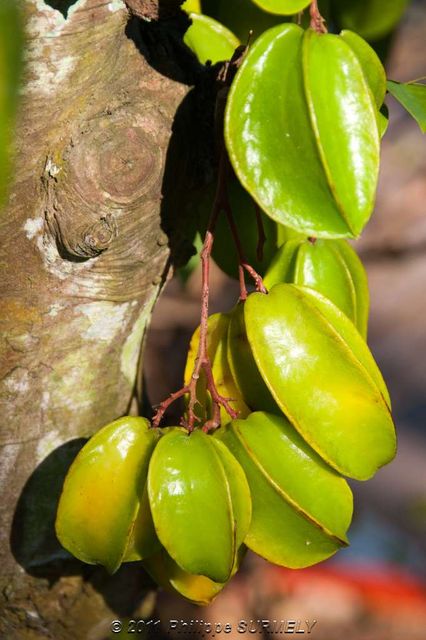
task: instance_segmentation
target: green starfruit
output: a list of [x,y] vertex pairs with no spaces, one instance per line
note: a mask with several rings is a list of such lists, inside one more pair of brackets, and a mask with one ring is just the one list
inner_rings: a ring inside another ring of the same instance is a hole
[[246,478],[239,464],[223,444],[198,429],[190,435],[184,429],[174,428],[161,438],[151,459],[148,474],[148,492],[152,515],[158,538],[172,559],[187,573],[204,576],[215,582],[224,583],[229,579],[236,561],[238,550],[245,538],[251,520],[251,500]]
[[282,413],[265,383],[260,376],[247,336],[244,311],[245,303],[239,303],[232,311],[229,325],[227,343],[227,357],[232,376],[238,390],[247,406],[253,410],[261,410],[276,413]]
[[245,542],[248,547],[271,562],[288,567],[297,568],[309,566],[330,556],[347,543],[346,532],[351,521],[353,501],[351,492],[345,480],[329,467],[304,441],[285,417],[255,411],[245,420],[236,420],[217,432],[217,436],[228,446],[243,468],[249,483],[253,508],[251,524]]
[[328,298],[350,318],[365,339],[367,332],[369,297],[367,278],[364,268],[356,253],[345,240],[318,240],[313,242],[305,238],[288,241],[279,249],[264,278],[264,284],[269,289],[276,284],[285,282],[313,288]]
[[[231,371],[228,359],[228,332],[226,331],[223,335],[217,346],[216,352],[214,357],[212,369],[213,376],[218,393],[223,397],[229,399],[230,406],[238,413],[238,417],[243,418],[250,414],[250,410],[236,384]],[[220,409],[221,424],[225,425],[232,419],[222,405]],[[230,316],[227,316],[229,326]]]
[[235,50],[240,44],[238,39],[232,32],[219,22],[207,16],[196,13],[190,13],[192,24],[186,32],[184,38],[185,44],[194,52],[201,63],[204,64],[209,60],[213,63],[231,58]]
[[[116,571],[124,560],[130,541],[133,545],[133,530],[138,517],[145,521],[147,517],[140,512],[142,499],[148,468],[148,462],[158,440],[158,433],[150,428],[148,419],[133,417],[124,417],[103,427],[87,442],[76,457],[67,474],[58,506],[56,522],[56,533],[62,545],[76,557],[89,564],[103,564],[111,574]],[[144,533],[144,545],[137,544],[139,557],[153,552],[157,546],[153,529],[151,538]]]
[[[229,314],[218,314],[211,315],[208,319],[207,350],[212,366],[213,377],[218,393],[223,397],[230,399],[230,406],[239,413],[240,417],[245,417],[250,411],[236,385],[230,369],[227,357],[227,335],[230,318]],[[194,408],[195,412],[202,424],[212,417],[212,407],[211,398],[207,390],[205,373],[202,369],[197,384],[196,393],[198,402]],[[192,336],[186,362],[184,377],[185,385],[189,384],[194,368],[197,355],[200,335],[200,328],[198,327]],[[221,408],[221,423],[226,424],[231,418],[222,405]]]
[[[178,593],[188,600],[199,605],[206,605],[213,601],[216,596],[220,593],[227,583],[217,583],[204,576],[190,574],[184,571],[173,561],[163,547],[159,552],[143,561],[143,565],[146,570],[157,583],[166,590],[171,592]],[[239,550],[236,562],[230,575],[234,575],[238,569],[247,549],[242,545]]]
[[270,13],[282,15],[290,15],[295,14],[301,11],[310,4],[310,0],[251,0],[262,9]]
[[357,237],[373,211],[379,166],[379,135],[376,104],[361,63],[351,46],[339,35],[319,34],[309,29],[305,32],[295,24],[284,24],[267,31],[256,41],[239,70],[231,87],[225,117],[225,139],[233,167],[242,184],[268,215],[276,221],[314,237]]
[[330,301],[312,289],[289,284],[280,284],[273,287],[268,295],[253,293],[245,303],[244,314],[247,337],[257,366],[263,379],[280,408],[306,441],[329,464],[343,474],[361,480],[367,479],[394,457],[396,448],[395,433],[390,411],[390,400],[383,378],[366,344],[349,319]]

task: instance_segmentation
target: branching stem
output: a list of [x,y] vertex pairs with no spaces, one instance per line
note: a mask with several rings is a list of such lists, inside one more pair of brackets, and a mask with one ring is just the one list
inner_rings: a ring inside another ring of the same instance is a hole
[[327,28],[326,28],[324,19],[319,11],[318,4],[317,0],[312,0],[310,7],[310,15],[311,19],[310,23],[310,27],[318,33],[327,33]]
[[239,415],[229,404],[230,398],[224,398],[219,394],[213,377],[211,364],[207,348],[208,326],[210,258],[214,239],[214,232],[218,216],[221,210],[226,209],[227,205],[226,183],[227,161],[225,149],[223,147],[220,158],[217,187],[211,213],[201,253],[202,273],[201,313],[200,322],[200,335],[197,354],[193,372],[189,383],[173,394],[159,405],[152,422],[154,428],[158,427],[163,416],[168,407],[176,400],[184,395],[189,393],[188,414],[188,420],[182,423],[190,433],[194,429],[195,423],[199,421],[195,412],[195,408],[198,403],[197,394],[197,384],[202,370],[205,375],[207,389],[211,396],[213,405],[212,418],[205,423],[203,430],[208,431],[219,426],[220,422],[220,408],[222,405],[233,420]]

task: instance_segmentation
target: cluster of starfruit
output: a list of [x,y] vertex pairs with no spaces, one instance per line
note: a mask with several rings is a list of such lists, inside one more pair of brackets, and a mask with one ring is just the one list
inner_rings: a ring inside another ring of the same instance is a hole
[[[385,92],[385,73],[373,50],[354,33],[324,34],[289,23],[268,30],[257,40],[238,71],[230,89],[225,118],[225,143],[237,178],[267,218],[293,230],[275,253],[269,246],[268,268],[263,281],[269,293],[255,292],[229,312],[209,317],[207,351],[217,392],[229,400],[238,417],[234,419],[221,407],[221,427],[207,433],[202,428],[214,415],[211,385],[201,370],[196,389],[198,427],[190,433],[183,427],[152,428],[144,418],[123,418],[99,430],[83,448],[68,471],[58,509],[56,528],[61,544],[84,562],[102,564],[112,573],[124,562],[139,560],[159,584],[201,604],[211,601],[238,569],[247,547],[275,564],[293,568],[307,567],[328,557],[346,544],[353,506],[352,492],[343,476],[365,481],[394,456],[396,443],[387,389],[367,344],[368,286],[362,263],[344,238],[357,236],[372,213],[378,172],[380,136],[386,125],[380,110]],[[198,353],[199,329],[190,343],[184,382],[188,389]],[[231,206],[238,208],[238,195],[230,194]]]

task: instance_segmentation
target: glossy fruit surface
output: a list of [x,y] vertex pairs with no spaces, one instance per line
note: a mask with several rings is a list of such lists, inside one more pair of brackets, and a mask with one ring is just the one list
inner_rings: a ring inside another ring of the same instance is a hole
[[[58,508],[56,523],[56,532],[61,544],[75,556],[86,563],[104,565],[111,574],[118,569],[124,557],[138,515],[147,473],[149,459],[158,440],[157,432],[149,428],[149,423],[145,418],[125,417],[105,426],[90,439],[76,457],[66,477]],[[139,545],[139,554],[150,553],[155,546],[155,540],[145,539],[146,549]]]
[[243,467],[249,483],[252,499],[253,511],[251,524],[245,543],[249,548],[274,563],[293,568],[305,567],[325,559],[347,544],[346,532],[352,517],[352,494],[345,480],[329,467],[304,441],[285,417],[255,411],[245,420],[235,420],[225,428],[218,431],[216,436],[223,440]]
[[[143,563],[144,567],[155,581],[162,587],[167,590],[173,592],[178,593],[188,600],[196,604],[203,605],[209,604],[222,590],[226,585],[226,583],[217,583],[203,576],[192,575],[182,570],[172,559],[167,553],[163,547],[158,553],[146,559]],[[245,554],[246,548],[242,545],[237,555],[237,560],[232,572],[232,576],[237,571]]]
[[367,278],[364,268],[353,248],[344,240],[319,240],[312,242],[306,239],[290,240],[283,245],[276,254],[264,279],[265,286],[269,289],[276,284],[283,283],[292,283],[313,288],[328,298],[346,314],[357,327],[361,334],[365,338],[367,331],[369,304],[369,296]]
[[349,44],[339,36],[305,31],[293,24],[284,24],[267,31],[256,41],[238,72],[230,90],[225,119],[225,134],[228,151],[234,168],[242,184],[270,217],[299,231],[318,237],[352,237],[358,235],[370,217],[374,204],[379,162],[379,137],[375,104],[360,62]]
[[240,466],[224,445],[198,429],[190,435],[183,429],[173,427],[162,437],[151,459],[148,475],[148,492],[152,515],[158,537],[172,559],[186,572],[207,577],[216,582],[223,583],[229,579],[236,560],[238,550],[246,536],[251,516],[251,500],[246,478]]
[[283,15],[291,15],[302,11],[305,7],[309,5],[310,0],[253,0],[254,3],[264,10],[271,13]]
[[366,344],[349,319],[333,304],[314,290],[281,283],[272,288],[268,295],[253,293],[245,303],[245,319],[247,335],[256,363],[265,382],[283,412],[306,441],[332,466],[343,474],[361,480],[370,478],[377,469],[391,460],[395,454],[395,433],[389,407],[389,397],[380,372]]
[[231,58],[235,50],[240,44],[238,38],[228,29],[219,22],[207,16],[196,13],[190,13],[192,24],[186,32],[184,37],[184,41],[187,46],[193,50],[200,62],[204,64],[209,60],[213,63],[223,60],[227,60]]
[[[211,363],[213,363],[218,346],[228,330],[229,320],[228,314],[219,314],[213,314],[208,318],[207,351]],[[196,391],[198,402],[195,408],[195,412],[201,423],[204,423],[207,419],[211,417],[211,399],[207,391],[205,374],[202,369],[197,382]],[[186,362],[184,374],[184,384],[188,385],[191,379],[194,369],[197,356],[200,336],[200,327],[197,327],[191,339]],[[186,397],[186,403],[189,401]]]
[[[232,408],[238,412],[238,417],[243,418],[249,415],[250,410],[237,386],[231,371],[228,359],[228,331],[226,331],[219,342],[213,360],[212,371],[217,390],[222,397],[230,399],[229,402]],[[232,419],[221,405],[220,414],[221,424],[225,425]],[[230,317],[228,314],[228,326]]]
[[245,303],[239,303],[232,311],[228,332],[227,347],[227,357],[232,376],[238,390],[245,402],[251,410],[259,410],[268,411],[274,413],[281,413],[281,412],[270,391],[263,380],[258,370],[247,336],[244,311]]
[[351,48],[357,57],[361,65],[365,78],[373,96],[377,109],[376,113],[378,126],[381,138],[386,131],[388,124],[388,118],[380,110],[383,104],[386,93],[386,75],[385,70],[378,56],[372,47],[362,38],[358,34],[348,30],[343,30],[339,35]]

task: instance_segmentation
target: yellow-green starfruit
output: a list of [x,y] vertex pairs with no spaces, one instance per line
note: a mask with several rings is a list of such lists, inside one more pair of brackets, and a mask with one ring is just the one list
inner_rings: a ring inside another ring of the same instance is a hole
[[395,432],[390,410],[390,399],[381,374],[365,342],[350,320],[331,301],[312,289],[289,284],[280,284],[273,287],[267,295],[256,293],[250,295],[244,305],[244,321],[249,345],[261,376],[279,407],[310,446],[327,462],[342,474],[361,480],[367,479],[394,457],[396,448]]
[[[146,559],[143,563],[145,569],[157,583],[166,590],[171,592],[178,593],[189,601],[199,605],[206,605],[212,602],[217,595],[223,590],[227,583],[217,583],[204,576],[189,574],[179,567],[172,559],[163,547],[160,551]],[[243,544],[238,551],[236,563],[233,568],[231,576],[236,573],[246,552],[246,548]]]
[[276,413],[282,413],[272,395],[259,373],[247,336],[244,311],[245,307],[245,303],[239,302],[232,312],[229,325],[227,341],[227,357],[232,377],[241,396],[248,407],[252,410],[261,410]]
[[369,295],[367,279],[364,267],[353,248],[345,240],[319,240],[314,241],[304,238],[287,241],[276,254],[264,278],[264,283],[268,290],[276,284],[285,282],[313,288],[328,298],[350,318],[365,339],[367,331],[369,304]]
[[[222,397],[229,399],[229,404],[241,417],[245,417],[250,411],[236,385],[231,372],[227,357],[227,334],[231,315],[219,313],[210,315],[208,319],[207,350],[212,367],[213,378],[218,392]],[[194,408],[196,414],[201,424],[212,418],[212,404],[210,395],[207,390],[205,373],[202,369],[197,382],[196,393],[198,402]],[[200,328],[198,327],[192,336],[186,362],[184,377],[185,385],[189,384],[196,360],[200,335]],[[230,420],[230,416],[222,405],[220,411],[222,425]]]
[[[126,555],[129,545],[134,546],[133,529],[138,518],[149,523],[149,516],[141,512],[141,503],[145,487],[149,460],[158,440],[158,432],[149,428],[149,423],[145,418],[125,417],[104,426],[88,441],[78,454],[71,466],[65,480],[58,507],[56,522],[56,533],[62,545],[75,556],[86,563],[104,565],[111,574],[118,569]],[[139,558],[152,553],[159,547],[152,527],[135,542]]]
[[245,420],[236,420],[216,432],[216,436],[228,446],[243,468],[249,483],[253,508],[251,524],[245,542],[248,547],[271,562],[291,568],[305,567],[325,559],[335,553],[339,548],[348,544],[346,534],[351,521],[353,504],[351,491],[345,480],[325,463],[305,442],[285,417],[255,411]]

